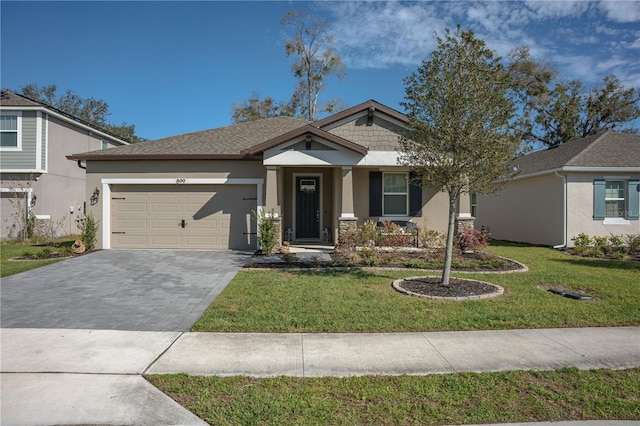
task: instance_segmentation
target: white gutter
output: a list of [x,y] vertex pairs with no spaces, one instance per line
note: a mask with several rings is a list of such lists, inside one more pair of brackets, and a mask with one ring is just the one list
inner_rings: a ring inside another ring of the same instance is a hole
[[554,174],[563,180],[563,244],[553,246],[554,249],[558,249],[566,247],[567,243],[567,179],[565,175],[559,174],[557,170]]

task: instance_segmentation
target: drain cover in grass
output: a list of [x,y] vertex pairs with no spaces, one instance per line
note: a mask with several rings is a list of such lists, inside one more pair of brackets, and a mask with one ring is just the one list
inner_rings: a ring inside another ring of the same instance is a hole
[[547,290],[550,292],[569,298],[577,300],[593,300],[593,297],[586,295],[568,291],[560,289],[552,289],[554,288]]

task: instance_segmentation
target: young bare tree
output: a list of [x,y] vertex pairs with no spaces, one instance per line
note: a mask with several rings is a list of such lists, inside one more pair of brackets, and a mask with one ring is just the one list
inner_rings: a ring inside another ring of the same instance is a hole
[[346,68],[341,58],[332,46],[334,36],[325,34],[330,24],[301,10],[297,9],[287,13],[281,20],[281,24],[292,26],[294,30],[293,38],[286,42],[285,49],[287,56],[293,56],[297,58],[291,68],[294,75],[299,81],[292,99],[292,103],[298,105],[303,116],[310,121],[316,120],[319,113],[324,112],[332,112],[339,101],[331,100],[321,104],[318,103],[318,96],[326,88],[326,81],[331,75],[341,79],[346,75]]
[[459,26],[455,32],[446,29],[443,37],[438,37],[438,47],[416,72],[405,79],[405,100],[403,104],[409,118],[410,132],[401,142],[401,163],[410,166],[423,180],[439,190],[448,193],[449,213],[445,260],[441,284],[449,285],[458,198],[463,193],[488,193],[494,189],[493,181],[507,177],[509,173],[508,160],[513,159],[520,142],[514,135],[510,125],[515,110],[513,101],[509,93],[510,79],[499,58],[471,31],[462,31]]

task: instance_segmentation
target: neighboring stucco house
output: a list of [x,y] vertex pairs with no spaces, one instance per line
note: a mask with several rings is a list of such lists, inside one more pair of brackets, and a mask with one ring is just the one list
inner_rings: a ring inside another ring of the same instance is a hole
[[[414,184],[408,168],[398,165],[398,140],[407,128],[407,116],[372,100],[313,123],[290,117],[276,117],[100,151],[80,153],[67,158],[87,162],[87,197],[97,189],[100,193],[99,201],[88,209],[100,220],[99,248],[224,248],[252,250],[257,247],[255,211],[272,212],[281,220],[280,239],[296,242],[335,242],[340,229],[362,223],[366,220],[382,221],[386,219],[412,223],[442,231],[446,230],[448,211],[447,195],[434,190],[427,185]],[[460,200],[460,221],[471,221],[469,197]]]
[[538,151],[519,158],[514,162],[514,169],[520,173],[505,185],[504,191],[496,195],[477,196],[475,227],[485,227],[492,233],[492,238],[552,246],[573,246],[571,239],[581,233],[593,236],[604,236],[626,234],[640,234],[639,210],[640,170],[640,136],[610,131],[566,143],[554,148]]
[[[128,144],[121,140],[54,108],[8,91],[2,91],[0,97],[0,158],[1,238],[16,237],[20,230],[16,220],[16,214],[26,215],[29,208],[39,220],[50,220],[59,223],[61,233],[78,233],[77,220],[84,216],[86,198],[85,170],[66,159],[67,155],[80,151],[101,149]],[[18,196],[23,201],[15,203]],[[18,213],[17,208],[25,210]]]

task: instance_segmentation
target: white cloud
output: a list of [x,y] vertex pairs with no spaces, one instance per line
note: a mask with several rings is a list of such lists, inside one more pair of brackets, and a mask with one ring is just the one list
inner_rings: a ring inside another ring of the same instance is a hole
[[441,35],[445,27],[454,28],[459,24],[465,29],[470,29],[491,48],[503,57],[514,47],[526,45],[534,57],[545,60],[557,66],[563,79],[578,79],[587,84],[597,83],[607,74],[615,73],[624,81],[629,81],[640,72],[637,64],[637,50],[640,46],[640,32],[620,22],[620,14],[626,14],[632,20],[640,6],[640,1],[584,1],[527,0],[519,1],[421,1],[408,3],[395,1],[340,2],[322,2],[322,6],[329,14],[336,47],[349,69],[388,68],[396,66],[417,67],[437,45],[435,32]]
[[617,0],[615,1],[607,0],[599,3],[599,8],[606,13],[607,18],[612,21],[621,23],[640,22],[640,3],[636,0]]

